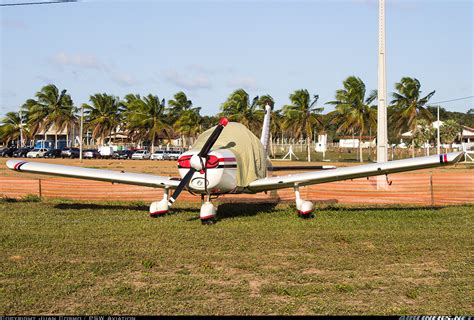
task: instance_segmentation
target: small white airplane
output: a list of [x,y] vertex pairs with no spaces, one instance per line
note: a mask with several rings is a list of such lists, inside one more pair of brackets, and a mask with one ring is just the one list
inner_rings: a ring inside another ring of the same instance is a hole
[[[193,194],[200,195],[202,200],[200,219],[203,224],[211,224],[215,222],[217,209],[211,202],[211,196],[243,193],[252,194],[285,188],[294,188],[296,205],[299,216],[303,218],[313,217],[313,203],[300,197],[299,188],[309,185],[358,178],[450,165],[460,161],[465,152],[459,152],[356,166],[271,177],[267,176],[267,169],[271,169],[267,154],[269,136],[271,107],[267,106],[260,140],[242,124],[230,122],[225,118],[221,119],[217,126],[206,131],[200,135],[192,149],[182,154],[178,160],[179,178],[87,168],[17,160],[6,161],[8,168],[21,172],[37,173],[103,181],[160,188],[164,189],[163,200],[151,203],[149,213],[152,218],[165,215],[184,189]],[[322,169],[335,168],[329,166],[317,168]],[[291,171],[292,166],[283,168]],[[316,169],[316,167],[305,167],[309,169]],[[174,191],[170,197],[170,190]]]

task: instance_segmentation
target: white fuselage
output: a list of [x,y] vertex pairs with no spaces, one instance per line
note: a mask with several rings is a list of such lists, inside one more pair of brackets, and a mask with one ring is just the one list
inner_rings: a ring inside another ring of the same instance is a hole
[[[208,193],[213,194],[221,194],[231,192],[237,188],[237,160],[234,154],[230,150],[218,149],[220,150],[211,151],[208,155],[206,163],[206,170],[196,171],[189,183],[188,187],[190,191],[197,193],[204,194]],[[190,162],[191,156],[199,152],[195,150],[191,150],[182,154],[178,159],[178,165],[179,173],[182,178],[186,175],[190,168]]]

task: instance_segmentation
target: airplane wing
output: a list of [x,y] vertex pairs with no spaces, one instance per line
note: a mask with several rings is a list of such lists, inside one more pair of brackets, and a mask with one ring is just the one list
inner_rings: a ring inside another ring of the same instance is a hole
[[85,179],[111,182],[152,187],[176,189],[179,184],[181,179],[148,174],[135,173],[131,173],[120,171],[105,170],[53,164],[37,162],[33,162],[17,160],[8,160],[6,164],[10,169],[21,172],[35,173]]
[[377,163],[319,171],[289,175],[269,177],[256,180],[250,183],[247,189],[251,192],[255,193],[270,190],[293,187],[296,185],[301,186],[331,182],[335,181],[351,179],[409,171],[435,167],[453,164],[459,161],[464,156],[464,152],[452,153],[423,157],[398,160],[381,163]]
[[334,169],[337,167],[335,166],[330,165],[314,166],[283,166],[277,165],[279,166],[270,166],[266,168],[268,169],[266,170],[275,172],[276,171],[294,171],[298,170],[302,171],[307,170],[325,170]]

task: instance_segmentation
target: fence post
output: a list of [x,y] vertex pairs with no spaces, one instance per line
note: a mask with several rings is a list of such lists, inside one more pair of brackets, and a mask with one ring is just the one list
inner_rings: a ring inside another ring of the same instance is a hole
[[41,179],[38,179],[39,194],[40,199],[42,196],[42,190]]
[[434,206],[435,202],[434,198],[433,185],[432,171],[430,171],[430,185],[431,201],[431,206]]

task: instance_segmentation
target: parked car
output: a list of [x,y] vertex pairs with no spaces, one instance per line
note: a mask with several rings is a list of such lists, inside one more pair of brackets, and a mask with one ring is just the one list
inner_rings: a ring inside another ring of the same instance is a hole
[[150,159],[150,152],[146,150],[138,150],[132,155],[132,159],[136,160],[137,159],[142,160],[146,159]]
[[43,155],[49,150],[45,148],[42,148],[38,149],[34,149],[27,153],[27,158],[37,158],[45,156]]
[[164,154],[163,159],[168,160],[177,160],[181,154],[183,152],[179,151],[173,150],[172,151],[168,151]]
[[114,151],[112,147],[110,146],[103,146],[99,148],[98,151],[100,154],[102,158],[111,158],[113,155]]
[[64,158],[68,157],[69,158],[79,158],[79,152],[80,152],[79,148],[64,148],[61,153],[61,157]]
[[164,158],[165,150],[158,150],[156,151],[152,154],[150,159],[153,160],[163,160]]
[[18,149],[15,147],[9,147],[2,149],[0,152],[0,156],[5,157],[12,157],[14,152]]
[[18,149],[17,150],[13,152],[13,157],[26,157],[28,152],[32,150],[34,148],[30,147],[26,147]]
[[91,159],[100,158],[102,157],[98,150],[96,149],[88,149],[83,151],[83,158],[89,158]]
[[135,151],[133,150],[121,150],[119,151],[118,151],[113,154],[113,158],[118,159],[131,159],[132,156]]
[[51,149],[46,152],[43,157],[46,158],[56,158],[61,157],[62,151],[61,149]]

